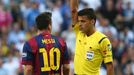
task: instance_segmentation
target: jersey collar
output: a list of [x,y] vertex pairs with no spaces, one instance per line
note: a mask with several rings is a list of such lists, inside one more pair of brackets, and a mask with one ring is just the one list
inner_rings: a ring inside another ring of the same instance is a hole
[[51,34],[50,31],[44,31],[40,34],[45,35],[50,35]]

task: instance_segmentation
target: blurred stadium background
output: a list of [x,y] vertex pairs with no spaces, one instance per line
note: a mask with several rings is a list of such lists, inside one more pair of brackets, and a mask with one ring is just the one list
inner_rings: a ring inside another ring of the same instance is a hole
[[[70,64],[71,68],[71,72],[70,75],[73,75],[73,59],[75,44],[75,35],[71,28],[71,17],[69,4],[69,0],[0,0],[0,75],[23,75],[23,69],[20,63],[21,63],[21,54],[24,42],[36,34],[35,21],[34,21],[36,16],[42,12],[47,11],[53,12],[52,13],[52,21],[53,19],[52,26],[53,28],[52,33],[56,35],[58,35],[62,37],[66,40],[71,58],[71,62]],[[85,8],[89,7],[93,8],[96,12],[97,17],[96,28],[108,36],[112,44],[113,48],[112,47],[114,61],[115,75],[134,75],[134,0],[79,0],[79,10]],[[101,75],[106,75],[106,70],[104,65],[102,65],[101,70]]]

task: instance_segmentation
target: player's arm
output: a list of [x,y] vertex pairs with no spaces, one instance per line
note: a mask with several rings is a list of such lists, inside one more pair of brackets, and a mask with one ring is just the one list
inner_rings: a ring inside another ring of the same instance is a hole
[[63,51],[63,55],[62,60],[63,58],[63,64],[62,62],[63,66],[63,75],[69,75],[70,71],[70,67],[69,62],[70,64],[70,59],[67,47],[66,42],[63,40],[59,41],[61,42]]
[[77,13],[78,8],[78,0],[70,0],[71,13],[72,21],[72,27],[74,27],[74,26],[77,22],[78,18],[77,20],[78,12]]
[[22,55],[22,65],[24,65],[24,75],[32,75],[33,67],[32,68],[34,57],[33,59],[33,55],[31,51],[32,51],[30,46],[28,42],[27,41],[24,45]]
[[111,62],[107,63],[106,63],[107,75],[114,75],[114,70],[113,63]]
[[64,64],[63,67],[63,75],[69,75],[70,69],[70,65],[68,64]]
[[24,75],[32,75],[33,67],[30,65],[25,65],[24,68]]

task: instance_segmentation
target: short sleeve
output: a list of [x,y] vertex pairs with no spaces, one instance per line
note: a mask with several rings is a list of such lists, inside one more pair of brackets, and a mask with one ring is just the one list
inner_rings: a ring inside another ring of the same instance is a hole
[[112,47],[110,42],[108,38],[105,38],[105,40],[104,38],[100,44],[101,50],[102,55],[104,59],[104,63],[106,63],[113,62],[112,51]]
[[27,41],[24,45],[22,55],[22,64],[25,65],[32,65],[33,63],[33,58],[34,60],[33,56],[34,56],[32,52],[32,50],[29,44],[28,43]]

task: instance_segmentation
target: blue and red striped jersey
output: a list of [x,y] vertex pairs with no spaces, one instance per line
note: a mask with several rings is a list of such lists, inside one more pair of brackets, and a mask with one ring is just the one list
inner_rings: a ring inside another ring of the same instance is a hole
[[23,48],[22,59],[22,64],[25,65],[32,65],[33,67],[33,75],[61,75],[62,70],[61,67],[63,64],[69,64],[69,56],[66,44],[62,38],[58,37],[46,32],[44,32],[32,38],[25,43]]

